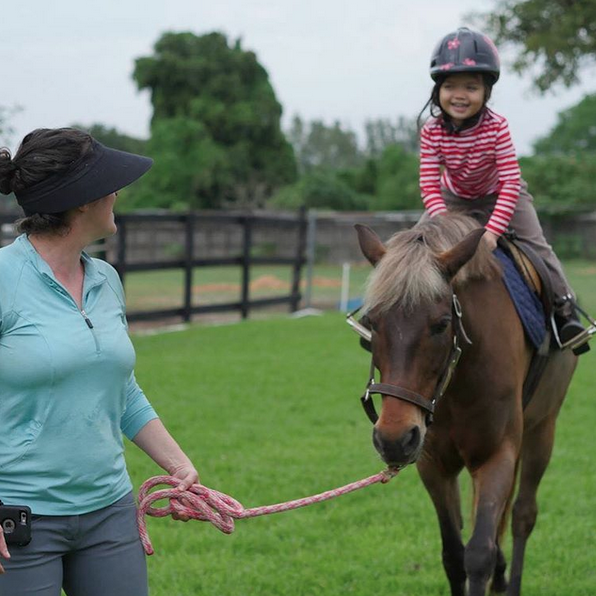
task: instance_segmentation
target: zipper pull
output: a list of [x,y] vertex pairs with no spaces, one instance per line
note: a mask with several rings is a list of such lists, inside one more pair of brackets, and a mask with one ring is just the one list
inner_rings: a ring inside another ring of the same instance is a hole
[[92,329],[94,328],[92,323],[88,317],[87,316],[86,312],[82,309],[80,311],[87,325],[90,329]]

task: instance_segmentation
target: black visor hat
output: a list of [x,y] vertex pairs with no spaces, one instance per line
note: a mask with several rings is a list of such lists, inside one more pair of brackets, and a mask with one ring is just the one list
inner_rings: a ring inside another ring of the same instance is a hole
[[115,192],[129,185],[148,171],[154,162],[151,158],[113,149],[93,140],[91,148],[83,157],[73,163],[68,170],[51,176],[21,192],[15,193],[18,203],[23,209],[27,217],[33,214],[50,214],[63,212],[89,203]]

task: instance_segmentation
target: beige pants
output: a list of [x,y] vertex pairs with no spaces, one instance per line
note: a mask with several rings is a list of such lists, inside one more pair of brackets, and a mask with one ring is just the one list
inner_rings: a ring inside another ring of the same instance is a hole
[[[562,265],[551,247],[546,240],[533,203],[533,199],[527,190],[527,184],[522,179],[520,194],[509,227],[514,230],[520,241],[527,244],[532,249],[543,259],[551,276],[555,298],[560,298],[569,294],[576,298],[564,273]],[[477,212],[484,216],[483,223],[487,221],[491,214],[497,199],[497,194],[489,195],[471,200],[461,198],[443,187],[442,194],[448,209],[460,210],[468,213]]]

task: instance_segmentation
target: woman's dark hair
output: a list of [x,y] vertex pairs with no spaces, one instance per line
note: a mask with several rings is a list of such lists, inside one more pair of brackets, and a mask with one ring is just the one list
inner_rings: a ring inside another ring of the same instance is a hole
[[[424,114],[428,108],[430,112],[430,116],[435,118],[442,117],[446,123],[450,123],[451,117],[443,111],[440,105],[440,88],[447,78],[447,74],[445,76],[437,79],[432,89],[430,97],[420,112],[417,118],[417,126],[419,134],[424,124]],[[479,113],[483,111],[491,96],[494,80],[490,75],[482,73],[482,77],[485,90],[483,106]],[[476,115],[468,120],[475,121]],[[461,128],[466,128],[466,122]]]
[[53,214],[33,214],[17,220],[15,225],[17,232],[21,234],[34,235],[52,234],[57,235],[65,235],[69,232],[70,226],[70,212],[66,211]]
[[[37,129],[26,135],[13,159],[9,150],[5,148],[0,148],[0,192],[7,194],[23,191],[56,174],[64,173],[78,160],[90,150],[93,138],[87,133],[73,128],[62,128],[60,129]],[[18,232],[30,234],[55,233],[62,234],[69,230],[69,212],[51,214],[33,214],[17,221]]]

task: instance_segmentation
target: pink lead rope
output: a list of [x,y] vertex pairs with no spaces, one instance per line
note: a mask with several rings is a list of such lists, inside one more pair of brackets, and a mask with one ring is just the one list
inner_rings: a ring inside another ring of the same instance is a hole
[[[256,517],[295,509],[328,500],[380,482],[384,484],[399,473],[399,469],[386,469],[372,476],[323,493],[283,503],[246,509],[238,501],[227,495],[199,484],[195,484],[185,491],[181,491],[176,488],[180,481],[170,476],[155,476],[144,482],[139,491],[139,504],[137,519],[141,541],[147,555],[152,555],[154,551],[147,531],[145,515],[156,517],[164,517],[174,513],[183,514],[192,519],[209,522],[226,534],[231,534],[234,530],[234,519],[242,519]],[[151,504],[161,499],[169,499],[169,504],[162,507],[152,507]],[[150,492],[152,488],[162,483],[174,487]],[[187,507],[179,501],[185,499],[192,507]]]

